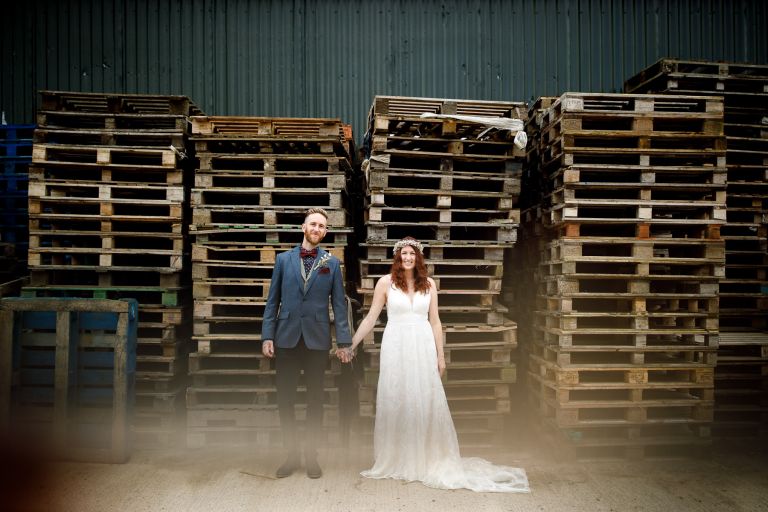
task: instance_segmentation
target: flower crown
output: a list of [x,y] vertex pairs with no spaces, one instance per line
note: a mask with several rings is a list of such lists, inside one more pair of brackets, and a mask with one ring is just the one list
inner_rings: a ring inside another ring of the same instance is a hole
[[422,254],[423,254],[423,248],[422,244],[418,241],[413,239],[404,239],[397,242],[394,246],[393,250],[396,252],[400,250],[406,246],[412,246]]

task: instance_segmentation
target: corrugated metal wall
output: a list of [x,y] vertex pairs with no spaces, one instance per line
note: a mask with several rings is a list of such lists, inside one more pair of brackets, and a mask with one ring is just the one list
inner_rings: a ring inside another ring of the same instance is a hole
[[26,0],[2,8],[0,106],[10,123],[32,122],[37,89],[184,94],[193,98],[207,114],[338,117],[353,123],[359,140],[373,95],[382,94],[522,101],[566,91],[620,91],[623,80],[663,56],[768,64],[768,3],[764,0],[378,0]]

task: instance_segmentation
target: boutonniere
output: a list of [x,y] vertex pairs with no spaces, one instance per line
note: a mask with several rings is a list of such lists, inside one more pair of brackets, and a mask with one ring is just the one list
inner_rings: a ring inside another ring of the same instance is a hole
[[322,273],[326,273],[330,271],[328,267],[328,263],[330,260],[331,256],[329,253],[325,253],[321,258],[318,258],[313,267],[312,270],[318,270]]

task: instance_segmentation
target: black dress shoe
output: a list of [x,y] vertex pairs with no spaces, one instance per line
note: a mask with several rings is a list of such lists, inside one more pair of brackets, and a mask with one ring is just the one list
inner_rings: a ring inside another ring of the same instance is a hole
[[289,456],[281,466],[277,469],[276,474],[276,478],[284,478],[290,476],[300,466],[298,457],[293,456]]
[[316,459],[306,459],[306,472],[308,477],[314,479],[320,478],[322,475],[322,471]]

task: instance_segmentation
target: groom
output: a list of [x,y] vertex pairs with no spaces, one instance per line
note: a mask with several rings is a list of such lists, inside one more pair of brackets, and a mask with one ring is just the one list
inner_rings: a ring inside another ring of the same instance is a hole
[[278,409],[283,436],[283,446],[287,453],[286,461],[277,469],[276,477],[281,478],[289,476],[300,466],[299,442],[294,408],[300,372],[304,371],[307,401],[307,414],[304,453],[306,471],[309,478],[320,478],[322,472],[317,460],[317,446],[323,423],[324,374],[331,347],[330,322],[328,307],[330,297],[333,310],[338,347],[351,345],[351,337],[348,323],[346,302],[339,260],[317,246],[327,233],[328,213],[320,207],[307,210],[302,228],[304,238],[301,246],[278,255],[273,272],[262,327],[262,352],[266,357],[275,358]]

